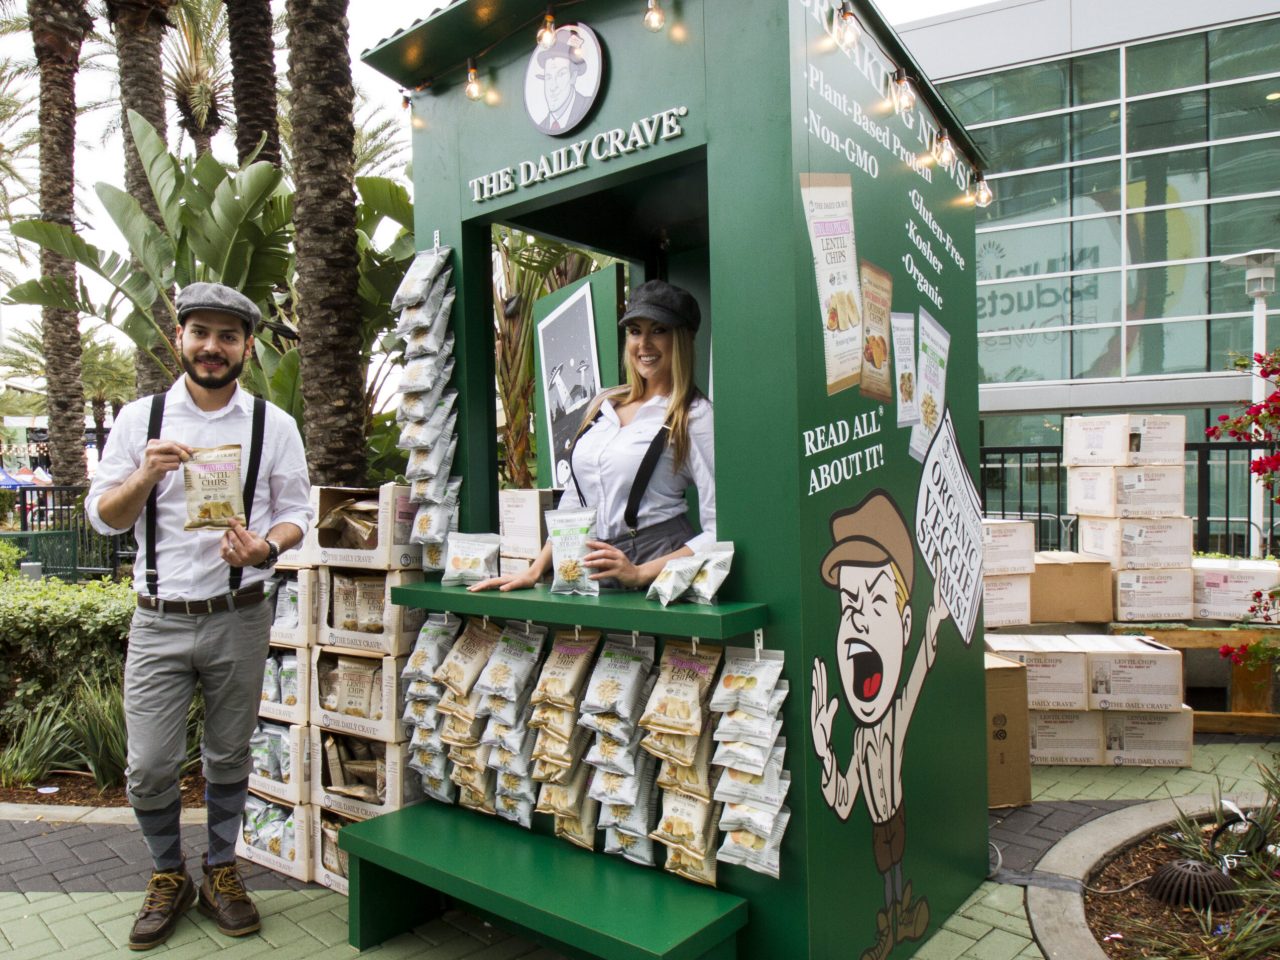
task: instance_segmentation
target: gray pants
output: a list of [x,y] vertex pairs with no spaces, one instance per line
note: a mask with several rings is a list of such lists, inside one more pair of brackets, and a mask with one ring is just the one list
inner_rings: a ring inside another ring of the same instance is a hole
[[[679,516],[638,530],[634,536],[623,534],[607,541],[624,553],[632,563],[639,564],[679,550],[694,536],[694,530],[686,515]],[[620,588],[621,584],[615,578],[607,578],[600,581],[601,588]]]
[[264,601],[236,610],[197,615],[135,609],[125,667],[124,699],[128,738],[127,796],[135,810],[161,809],[179,797],[178,775],[186,754],[187,717],[197,681],[203,690],[206,717],[202,747],[204,777],[211,783],[235,783],[248,777],[253,765],[248,742],[256,726],[272,615],[270,604]]

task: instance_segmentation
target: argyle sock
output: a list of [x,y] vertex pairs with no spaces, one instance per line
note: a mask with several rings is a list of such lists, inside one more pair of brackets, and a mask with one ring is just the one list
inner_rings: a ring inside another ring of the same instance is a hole
[[161,872],[177,872],[184,869],[185,863],[181,846],[181,830],[180,826],[181,802],[180,796],[164,807],[152,810],[142,810],[135,807],[134,812],[153,860],[155,870]]
[[206,783],[206,800],[208,824],[208,850],[207,859],[210,866],[231,864],[235,861],[235,846],[245,805],[248,785],[248,777],[235,783],[227,784]]

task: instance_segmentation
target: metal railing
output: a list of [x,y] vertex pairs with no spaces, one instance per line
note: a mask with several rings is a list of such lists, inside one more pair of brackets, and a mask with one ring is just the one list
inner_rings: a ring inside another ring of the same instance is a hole
[[[1280,549],[1280,509],[1268,499],[1262,517],[1251,516],[1249,463],[1259,453],[1275,453],[1275,446],[1260,442],[1195,442],[1186,444],[1186,513],[1194,518],[1194,550],[1243,557],[1250,555],[1250,533],[1256,527],[1269,555]],[[1075,545],[1073,520],[1067,509],[1066,471],[1060,446],[981,447],[979,473],[980,492],[987,516],[1035,520],[1038,549],[1073,549]]]
[[131,563],[135,551],[132,536],[103,536],[90,526],[84,508],[85,486],[24,486],[15,491],[19,530],[24,533],[64,531],[74,534],[76,570],[80,576],[88,577],[109,575],[114,577],[120,574],[122,564]]

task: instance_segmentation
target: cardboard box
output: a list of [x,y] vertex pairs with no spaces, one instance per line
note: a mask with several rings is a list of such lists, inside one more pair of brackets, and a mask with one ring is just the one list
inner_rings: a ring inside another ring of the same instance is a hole
[[268,655],[275,657],[290,655],[297,657],[298,682],[297,687],[298,691],[297,702],[292,704],[261,699],[258,713],[261,718],[288,724],[303,725],[309,723],[312,680],[312,659],[309,650],[290,647],[276,647],[273,641]]
[[1153,569],[1184,568],[1190,566],[1193,549],[1193,521],[1188,517],[1148,519],[1144,518],[1116,519],[1118,518],[1078,517],[1079,544],[1082,555],[1107,557],[1113,569]]
[[306,726],[292,725],[287,728],[287,734],[281,747],[289,752],[291,777],[287,783],[254,773],[249,775],[249,789],[275,802],[290,804],[309,803],[311,798],[310,778],[311,774],[310,753],[310,740]]
[[[412,734],[411,728],[403,722],[405,681],[400,676],[408,657],[370,657],[367,651],[322,646],[312,648],[313,666],[313,681],[310,687],[310,712],[312,728],[332,730],[389,742],[405,742]],[[321,670],[336,664],[338,656],[348,656],[376,663],[381,669],[381,716],[370,718],[352,716],[322,708],[319,695]]]
[[1195,558],[1191,563],[1193,578],[1193,604],[1195,616],[1204,619],[1243,620],[1250,616],[1249,607],[1256,603],[1252,596],[1257,590],[1265,593],[1280,585],[1280,566],[1275,561]]
[[1017,574],[1030,574],[1034,568],[1035,538],[1035,525],[1034,521],[993,518],[983,518],[983,572],[985,576]]
[[1094,711],[1039,711],[1032,709],[1029,714],[1030,760],[1032,765],[1066,764],[1071,765],[1101,765],[1105,761],[1104,738],[1105,721],[1109,715]]
[[1078,515],[1101,517],[1179,517],[1184,515],[1185,468],[1180,466],[1107,467],[1068,467],[1067,472],[1067,512]]
[[500,574],[504,576],[515,576],[527,570],[532,565],[533,560],[521,557],[511,557],[504,555],[500,555]]
[[987,651],[1024,664],[1027,671],[1027,700],[1030,709],[1051,710],[1086,710],[1088,705],[1087,682],[1087,655],[1064,636],[1054,636],[989,634],[985,637]]
[[[311,503],[316,515],[312,529],[308,532],[303,549],[303,557],[312,564],[377,570],[422,569],[422,548],[410,541],[417,505],[410,501],[410,486],[387,483],[377,488],[311,487]],[[377,541],[368,549],[338,548],[341,531],[334,529],[318,529],[319,521],[333,508],[348,499],[374,499],[378,499],[377,522]]]
[[987,739],[988,806],[992,808],[1022,805],[1031,802],[1031,786],[1027,691],[1027,671],[1025,665],[998,655],[987,653],[985,659]]
[[1127,622],[1185,620],[1193,618],[1193,578],[1191,568],[1165,570],[1117,571],[1115,575],[1115,620]]
[[[315,644],[317,637],[318,625],[320,619],[319,604],[318,572],[312,566],[281,571],[288,574],[288,579],[296,579],[298,587],[298,624],[294,628],[272,625],[270,635],[272,645],[305,648]],[[277,614],[284,602],[282,586],[276,593]]]
[[1184,696],[1182,653],[1147,637],[1125,636],[1073,635],[1068,638],[1087,653],[1089,688],[1089,709],[1101,710],[1173,712],[1181,709]]
[[[313,860],[312,873],[313,881],[344,896],[349,896],[349,882],[345,873],[332,871],[325,866],[323,855],[323,822],[328,817],[343,823],[350,822],[348,818],[342,817],[332,811],[315,808],[311,819],[312,827],[311,847]],[[341,851],[342,864],[347,862],[346,851]]]
[[500,552],[503,556],[533,560],[540,554],[547,537],[544,513],[553,508],[553,491],[549,489],[504,489],[499,491],[499,531],[501,538]]
[[1030,575],[1009,575],[1005,576],[983,576],[983,598],[984,626],[991,627],[1029,624],[1031,613]]
[[[392,587],[424,581],[424,574],[417,570],[400,570],[372,573],[365,571],[325,567],[320,570],[320,611],[321,619],[317,639],[321,646],[339,646],[379,654],[397,656],[411,651],[425,618],[425,610],[394,604],[391,599]],[[373,633],[343,628],[334,618],[333,578],[335,574],[357,577],[385,576],[381,632]]]
[[365,820],[420,802],[424,799],[419,775],[408,768],[409,751],[407,743],[386,743],[385,748],[385,802],[380,804],[361,801],[341,794],[332,793],[327,789],[331,782],[321,740],[327,731],[312,725],[311,730],[312,783],[313,801],[317,806],[340,813],[352,819]]
[[1137,712],[1118,712],[1105,714],[1105,762],[1112,765],[1187,767],[1192,765],[1194,712],[1188,706],[1181,706],[1178,711],[1165,713]]
[[1113,615],[1112,590],[1112,570],[1109,562],[1103,559],[1066,551],[1042,551],[1035,554],[1035,567],[1031,581],[1031,618],[1033,623],[1078,622],[1109,622]]
[[308,805],[293,805],[294,831],[294,856],[290,860],[245,842],[242,829],[237,838],[236,852],[239,857],[264,866],[278,873],[306,882],[311,881],[313,859],[311,848],[313,832],[311,822],[314,810]]
[[1069,466],[1089,465],[1112,466],[1158,464],[1182,464],[1184,460],[1185,436],[1185,417],[1178,415],[1122,415],[1065,418],[1063,430],[1063,464]]

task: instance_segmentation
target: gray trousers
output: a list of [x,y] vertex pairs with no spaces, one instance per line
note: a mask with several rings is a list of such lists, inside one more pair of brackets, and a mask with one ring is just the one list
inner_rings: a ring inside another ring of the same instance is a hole
[[[625,554],[632,563],[639,564],[679,550],[694,536],[694,530],[686,515],[680,515],[674,518],[637,530],[634,537],[623,533],[608,542]],[[599,581],[602,588],[617,589],[622,585],[614,578],[607,578]]]
[[228,784],[247,779],[252,769],[249,741],[256,726],[272,615],[271,604],[264,601],[236,610],[197,615],[135,609],[125,667],[124,700],[128,738],[127,795],[134,809],[161,809],[179,798],[179,772],[186,755],[187,716],[197,682],[201,685],[205,703],[205,724],[202,748],[204,776],[209,783]]

